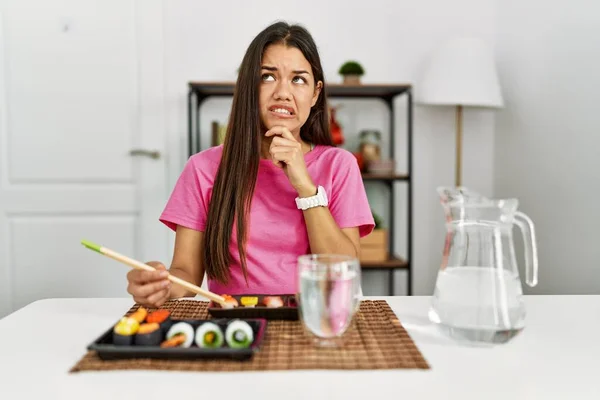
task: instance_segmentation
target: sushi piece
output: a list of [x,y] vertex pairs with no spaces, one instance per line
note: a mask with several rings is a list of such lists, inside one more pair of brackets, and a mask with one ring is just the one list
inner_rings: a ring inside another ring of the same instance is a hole
[[195,342],[198,347],[205,348],[218,348],[222,346],[224,342],[224,335],[221,329],[217,324],[210,322],[205,322],[197,328],[196,333]]
[[119,321],[113,328],[113,344],[118,345],[131,345],[133,340],[134,335],[136,334],[139,328],[139,323],[136,319],[128,317],[122,317]]
[[253,335],[253,331],[250,325],[246,321],[240,320],[232,320],[227,327],[225,335],[227,343],[231,348],[239,349],[240,348],[248,348],[252,344],[254,339]]
[[135,312],[128,316],[131,318],[136,319],[139,324],[142,324],[146,318],[148,314],[148,311],[143,307],[139,307]]
[[276,308],[283,307],[284,304],[282,298],[279,296],[267,296],[263,298],[263,303],[266,307],[271,308]]
[[163,335],[167,333],[170,328],[173,324],[173,323],[170,317],[170,311],[165,309],[160,309],[150,313],[149,313],[146,319],[146,323],[158,323],[163,333]]
[[243,306],[249,308],[255,307],[258,303],[258,297],[244,296],[245,297],[241,297],[240,301]]
[[190,347],[194,340],[194,329],[189,323],[183,322],[179,322],[172,325],[168,331],[166,335],[166,340],[161,343],[160,347],[183,347],[187,348]]
[[163,334],[158,323],[154,322],[150,323],[141,324],[135,336],[134,342],[136,345],[149,346],[155,346],[161,344]]
[[296,298],[297,297],[293,296],[288,299],[288,307],[296,308],[298,307],[298,303]]
[[146,322],[149,323],[156,323],[161,324],[167,320],[170,316],[170,311],[165,309],[159,309],[147,315]]
[[231,309],[238,307],[239,305],[237,300],[231,296],[226,294],[221,296],[225,299],[225,305],[221,305],[222,308]]

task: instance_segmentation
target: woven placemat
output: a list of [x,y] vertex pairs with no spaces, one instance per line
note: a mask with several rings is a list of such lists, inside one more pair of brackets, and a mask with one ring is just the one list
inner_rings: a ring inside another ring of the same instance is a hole
[[[380,300],[362,301],[353,324],[346,333],[343,348],[317,348],[311,342],[299,321],[268,321],[267,332],[259,352],[254,355],[252,359],[244,361],[228,360],[172,360],[150,359],[102,360],[92,351],[87,352],[72,368],[70,372],[110,370],[170,370],[193,371],[252,371],[310,369],[361,370],[382,369],[429,369],[430,367],[386,301]],[[173,319],[210,319],[207,309],[208,302],[189,300],[170,300],[161,307],[171,310]],[[137,309],[139,305],[135,305],[125,314],[128,315]]]

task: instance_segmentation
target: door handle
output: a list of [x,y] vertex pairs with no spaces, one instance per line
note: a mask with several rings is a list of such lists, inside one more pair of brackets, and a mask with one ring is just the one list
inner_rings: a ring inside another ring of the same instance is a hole
[[137,149],[133,149],[128,153],[132,156],[143,156],[148,157],[154,159],[159,159],[160,157],[160,152],[156,150],[152,151],[153,150]]

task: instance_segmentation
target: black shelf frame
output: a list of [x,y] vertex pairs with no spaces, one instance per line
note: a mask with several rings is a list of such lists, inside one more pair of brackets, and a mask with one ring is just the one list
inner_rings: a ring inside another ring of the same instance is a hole
[[[394,100],[399,96],[403,95],[407,96],[407,115],[406,119],[407,127],[406,143],[407,159],[407,171],[403,174],[363,174],[363,182],[380,182],[386,185],[389,191],[389,247],[390,261],[379,263],[369,263],[361,269],[365,271],[377,270],[382,271],[388,271],[388,295],[395,295],[394,285],[395,271],[400,270],[406,271],[407,277],[407,289],[408,295],[412,295],[413,273],[412,261],[413,211],[413,202],[412,179],[414,173],[413,168],[413,101],[412,84],[360,84],[356,85],[328,84],[326,94],[328,98],[381,99],[387,106],[389,113],[390,145],[390,157],[395,160],[395,113]],[[235,84],[231,82],[188,82],[188,157],[201,151],[200,138],[200,108],[204,101],[212,97],[230,97],[234,95]],[[395,226],[395,193],[394,188],[397,183],[407,184],[407,249],[406,259],[397,257],[394,250]]]

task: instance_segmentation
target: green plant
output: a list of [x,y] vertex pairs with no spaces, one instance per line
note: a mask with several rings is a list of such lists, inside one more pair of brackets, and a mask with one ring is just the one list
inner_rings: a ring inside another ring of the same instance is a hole
[[342,65],[339,70],[339,74],[342,75],[363,75],[365,72],[362,66],[358,62],[354,61],[348,61]]
[[383,220],[381,216],[380,216],[372,210],[371,210],[372,212],[375,224],[374,230],[375,229],[382,229],[383,227]]

